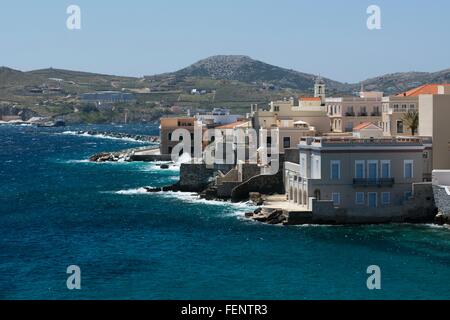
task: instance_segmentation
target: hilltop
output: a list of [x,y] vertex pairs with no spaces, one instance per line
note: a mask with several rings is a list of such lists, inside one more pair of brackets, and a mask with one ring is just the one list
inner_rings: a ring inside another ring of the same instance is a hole
[[[186,78],[207,78],[215,80],[222,80],[237,81],[249,84],[271,86],[278,88],[285,88],[297,90],[305,92],[312,92],[315,80],[318,76],[279,67],[262,62],[243,55],[217,55],[199,61],[185,68],[175,72],[148,77],[150,79],[160,79],[165,77]],[[339,82],[324,78],[324,80],[330,90],[338,92],[344,92],[348,90],[348,86]]]

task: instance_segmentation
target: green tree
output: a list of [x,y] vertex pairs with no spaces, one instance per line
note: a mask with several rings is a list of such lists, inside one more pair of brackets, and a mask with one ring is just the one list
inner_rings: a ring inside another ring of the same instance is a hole
[[410,110],[403,116],[403,120],[407,128],[408,127],[411,131],[413,137],[417,131],[419,124],[419,114],[418,112],[414,110]]

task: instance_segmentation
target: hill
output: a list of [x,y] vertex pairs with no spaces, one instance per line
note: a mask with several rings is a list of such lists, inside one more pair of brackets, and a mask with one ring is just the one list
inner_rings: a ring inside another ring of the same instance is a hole
[[[237,55],[217,55],[199,61],[185,68],[175,72],[147,78],[156,79],[163,77],[174,77],[179,78],[196,77],[225,80],[237,81],[250,84],[259,85],[270,85],[279,88],[287,88],[305,92],[312,92],[315,80],[318,76],[279,67],[255,60],[247,56]],[[348,86],[339,82],[324,78],[324,80],[330,90],[338,92],[344,92],[348,90]]]
[[403,92],[408,90],[425,84],[436,83],[450,83],[450,69],[444,70],[432,73],[426,72],[409,72],[388,74],[363,81],[366,90],[382,91],[386,94],[393,94]]
[[[210,109],[214,107],[227,107],[238,113],[245,114],[253,102],[264,106],[270,101],[292,96],[305,95],[312,95],[315,80],[317,76],[268,64],[243,55],[218,55],[201,60],[185,68],[174,72],[148,76],[142,78],[118,76],[50,68],[25,72],[5,67],[0,67],[0,114],[8,115],[14,110],[21,110],[23,114],[43,115],[52,117],[64,115],[72,121],[89,122],[100,122],[123,121],[125,112],[130,121],[153,121],[162,115],[171,113],[171,106],[176,105],[184,109]],[[409,72],[388,74],[362,81],[366,90],[382,91],[386,94],[395,94],[428,83],[450,83],[450,69],[437,72]],[[115,104],[101,108],[88,106],[79,99],[81,93],[107,90],[130,92],[135,95],[136,101],[132,104]],[[359,91],[361,83],[349,84],[324,78],[328,96],[348,95]]]

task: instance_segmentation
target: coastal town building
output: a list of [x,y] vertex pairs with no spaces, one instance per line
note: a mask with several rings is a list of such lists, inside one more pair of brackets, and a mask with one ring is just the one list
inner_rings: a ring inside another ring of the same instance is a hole
[[354,127],[365,122],[370,122],[381,126],[382,117],[381,110],[383,92],[369,92],[361,91],[358,97],[336,97],[326,98],[325,102],[326,106],[327,114],[330,119],[332,132],[340,133],[347,132],[352,132]]
[[[172,141],[172,133],[178,129],[187,129],[191,135],[191,155],[193,154],[194,148],[193,146],[194,142],[194,130],[200,128],[199,132],[203,135],[206,130],[209,129],[222,127],[223,130],[226,126],[230,126],[230,128],[247,123],[243,117],[239,115],[232,115],[228,109],[219,108],[215,108],[209,112],[199,112],[193,116],[167,117],[160,118],[160,150],[161,154],[166,155],[171,154],[173,147],[177,145],[180,141]],[[203,136],[198,138],[202,140],[202,147],[204,148],[207,144],[207,142],[203,142]]]
[[81,94],[80,97],[81,101],[85,102],[98,103],[130,103],[136,100],[134,95],[131,93],[122,92],[118,91],[97,91],[99,92],[85,93]]
[[[396,95],[383,98],[382,122],[383,132],[384,136],[412,136],[412,130],[405,122],[404,117],[409,112],[419,112],[419,97],[422,95],[437,95],[440,87],[443,90],[449,90],[450,86],[449,84],[426,84]],[[419,132],[416,130],[415,135]],[[423,108],[421,112],[425,112]]]
[[174,141],[172,136],[174,131],[178,129],[184,129],[190,132],[191,145],[191,157],[194,152],[194,132],[196,127],[200,127],[202,131],[204,129],[202,123],[198,121],[193,117],[166,117],[160,119],[160,155],[169,155],[172,153],[172,149],[181,141]]
[[298,97],[298,104],[294,98],[271,102],[268,110],[260,110],[257,105],[252,105],[250,117],[252,120],[252,126],[258,131],[262,129],[267,130],[267,145],[271,145],[272,141],[271,130],[276,131],[275,135],[278,137],[279,153],[284,154],[285,150],[296,147],[302,137],[309,136],[320,135],[330,132],[330,122],[325,107],[326,89],[325,82],[319,77],[314,84],[314,97]]
[[346,137],[311,137],[302,139],[299,145],[299,163],[285,162],[284,167],[284,178],[288,201],[306,210],[312,210],[312,199],[318,201],[322,200],[331,201],[335,207],[343,208],[347,210],[360,210],[366,208],[385,208],[399,206],[411,197],[413,184],[423,182],[424,178],[424,162],[423,153],[426,147],[420,138],[368,138]]
[[407,113],[413,111],[417,112],[418,110],[419,99],[418,96],[412,95],[398,95],[394,96],[384,97],[382,101],[382,119],[383,135],[388,137],[391,136],[411,136],[412,134],[411,128],[408,127],[405,123],[404,118]]
[[242,119],[242,115],[231,114],[229,109],[219,108],[214,108],[212,111],[208,112],[197,113],[194,117],[199,121],[201,121],[205,124],[210,126],[215,125],[224,125],[236,122],[240,119]]
[[253,105],[251,115],[253,128],[258,131],[262,129],[267,130],[268,135],[267,137],[269,146],[272,143],[271,130],[276,130],[279,139],[278,144],[280,147],[280,153],[284,153],[285,149],[294,147],[300,142],[300,138],[304,136],[320,135],[330,131],[329,121],[324,107],[320,106],[320,100],[314,100],[314,104],[300,106],[296,106],[293,99],[288,100],[270,102],[270,110],[259,110],[257,106]]

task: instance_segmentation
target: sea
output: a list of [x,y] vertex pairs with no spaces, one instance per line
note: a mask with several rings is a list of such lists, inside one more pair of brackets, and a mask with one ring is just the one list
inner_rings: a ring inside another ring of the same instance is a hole
[[[251,299],[301,299],[450,299],[450,229],[433,225],[303,226],[286,227],[265,225],[245,219],[244,213],[255,209],[251,204],[200,200],[195,194],[178,192],[146,193],[144,187],[159,187],[177,182],[180,167],[173,166],[166,170],[160,168],[158,163],[90,163],[87,159],[95,153],[147,146],[147,144],[129,139],[119,139],[101,135],[92,136],[76,134],[80,129],[137,134],[158,135],[158,127],[153,125],[83,125],[60,128],[45,128],[0,125],[0,299]],[[379,289],[368,289],[371,275],[370,266],[379,266]],[[69,286],[70,266],[78,266],[80,290]]]

